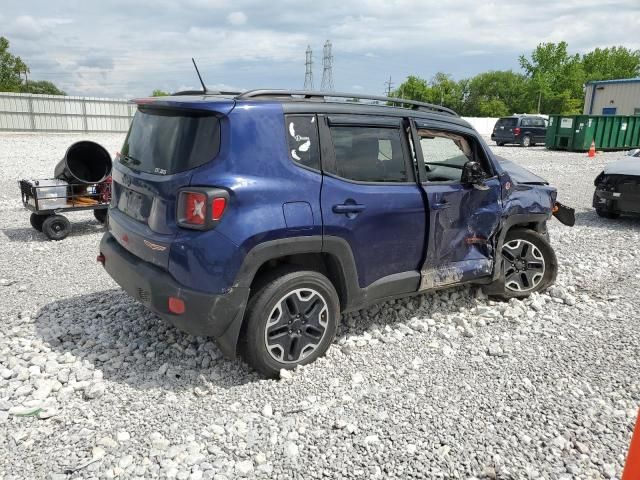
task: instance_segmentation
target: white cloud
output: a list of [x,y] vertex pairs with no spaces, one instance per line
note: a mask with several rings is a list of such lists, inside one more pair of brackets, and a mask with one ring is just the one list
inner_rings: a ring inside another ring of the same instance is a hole
[[305,49],[310,44],[314,52],[315,84],[319,85],[322,72],[322,47],[326,39],[332,39],[336,90],[361,88],[365,92],[378,92],[391,75],[397,85],[410,73],[428,78],[438,71],[449,72],[456,78],[467,77],[486,70],[518,68],[517,55],[528,54],[540,42],[566,40],[571,52],[585,52],[597,46],[621,45],[640,49],[640,37],[632,34],[640,30],[640,3],[636,0],[538,0],[535,13],[522,20],[522,6],[506,0],[442,2],[438,0],[284,0],[269,2],[254,0],[106,0],[100,2],[69,1],[62,19],[57,4],[48,0],[30,0],[27,15],[22,5],[10,1],[2,7],[2,34],[10,39],[12,53],[20,55],[31,68],[33,79],[49,79],[70,93],[85,93],[98,96],[147,95],[155,88],[173,91],[197,81],[189,58],[195,57],[203,76],[211,88],[217,84],[242,85],[246,88],[268,87],[301,88],[304,81]]
[[231,12],[227,17],[228,22],[232,25],[237,26],[243,25],[247,22],[247,18],[246,14],[241,11],[234,11],[236,12]]

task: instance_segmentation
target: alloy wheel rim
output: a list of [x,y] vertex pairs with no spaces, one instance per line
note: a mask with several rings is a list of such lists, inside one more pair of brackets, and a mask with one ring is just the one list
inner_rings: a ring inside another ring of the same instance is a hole
[[264,334],[264,339],[267,350],[273,359],[284,364],[298,363],[315,351],[326,334],[329,314],[326,299],[317,291],[310,288],[300,288],[287,293],[279,300],[269,314]]
[[503,266],[505,279],[505,287],[509,290],[517,292],[526,292],[535,289],[541,282],[544,277],[545,271],[545,260],[539,248],[529,241],[520,239],[508,241],[503,247],[502,254],[504,258]]

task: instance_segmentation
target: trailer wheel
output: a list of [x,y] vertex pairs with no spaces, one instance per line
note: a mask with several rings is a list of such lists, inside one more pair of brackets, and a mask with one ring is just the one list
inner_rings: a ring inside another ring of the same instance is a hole
[[108,210],[106,209],[97,209],[93,210],[94,217],[101,223],[106,225],[108,218]]
[[42,226],[42,230],[49,239],[58,241],[67,237],[71,230],[71,225],[68,219],[61,215],[52,215],[45,219]]
[[40,215],[35,213],[31,213],[30,218],[30,223],[32,227],[36,230],[40,232],[42,232],[43,228],[43,224],[46,219],[49,216],[45,215]]

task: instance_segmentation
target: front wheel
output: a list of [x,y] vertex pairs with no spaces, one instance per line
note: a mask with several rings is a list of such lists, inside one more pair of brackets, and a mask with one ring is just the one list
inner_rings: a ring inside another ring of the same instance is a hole
[[42,230],[49,239],[54,240],[61,240],[67,237],[71,230],[71,225],[68,219],[61,215],[51,215],[45,219],[42,226]]
[[554,251],[547,239],[542,235],[534,231],[526,229],[515,229],[508,232],[504,240],[502,249],[504,284],[504,292],[501,296],[505,298],[517,298],[528,297],[531,293],[544,290],[554,283],[557,273],[557,259]]
[[268,377],[277,377],[281,369],[291,369],[314,361],[325,353],[334,339],[340,316],[338,296],[334,287],[327,277],[315,271],[293,271],[279,276],[259,288],[249,302],[243,333],[243,358],[250,366]]
[[597,208],[596,206],[596,211],[597,215],[603,218],[610,219],[616,219],[620,217],[620,214],[616,212],[613,212],[606,208]]

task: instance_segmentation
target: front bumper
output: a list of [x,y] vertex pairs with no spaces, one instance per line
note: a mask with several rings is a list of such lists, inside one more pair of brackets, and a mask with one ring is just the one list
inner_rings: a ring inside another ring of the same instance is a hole
[[[122,247],[108,231],[101,240],[100,252],[104,257],[104,267],[108,274],[129,294],[163,319],[181,330],[193,335],[214,337],[222,352],[229,357],[234,357],[238,337],[250,288],[232,287],[226,294],[216,295],[185,288],[174,280],[168,272],[135,256]],[[179,315],[171,313],[168,308],[168,297],[182,298],[185,305],[185,312]]]
[[598,208],[605,209],[614,213],[640,213],[640,188],[631,190],[627,188],[624,192],[600,189],[596,189],[593,199],[593,207]]

